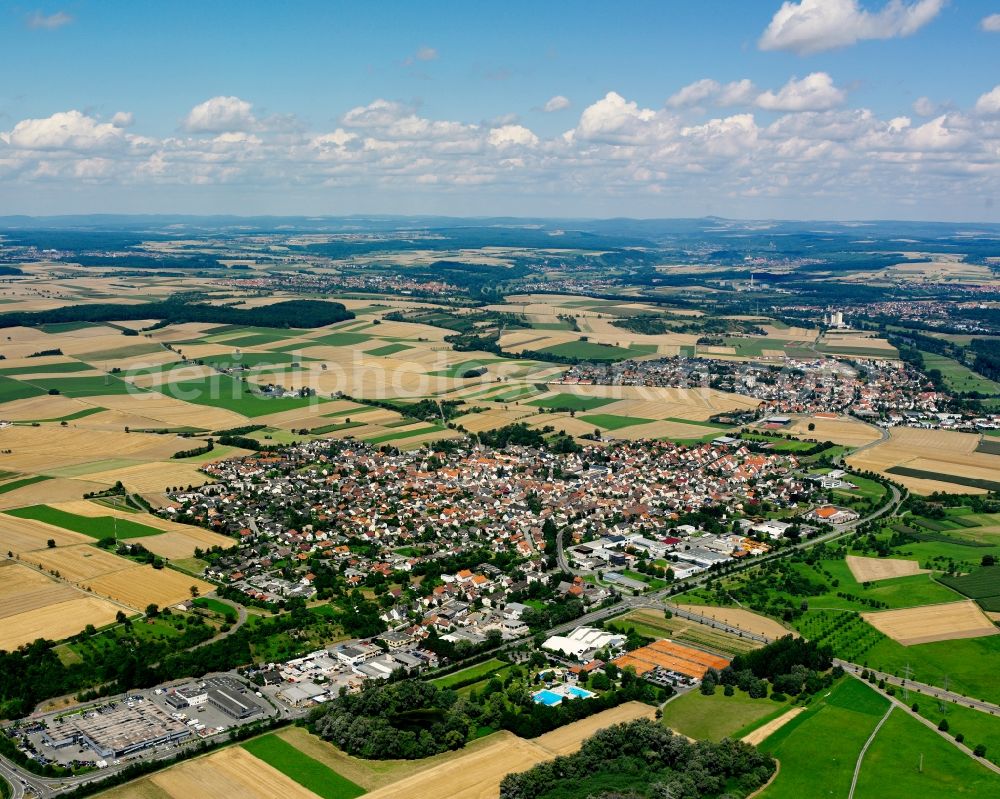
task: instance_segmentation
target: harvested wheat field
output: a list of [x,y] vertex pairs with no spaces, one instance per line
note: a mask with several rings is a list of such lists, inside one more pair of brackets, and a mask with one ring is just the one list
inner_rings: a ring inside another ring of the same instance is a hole
[[25,613],[47,606],[79,597],[80,593],[75,589],[65,584],[56,581],[28,566],[10,561],[2,561],[0,565],[0,619]]
[[364,799],[397,799],[402,796],[426,799],[495,799],[498,795],[500,782],[506,774],[527,770],[537,763],[577,751],[583,741],[598,730],[611,725],[640,718],[654,718],[654,708],[637,702],[630,702],[563,727],[532,740],[525,740],[507,733],[497,734],[489,745],[472,751],[459,751],[445,761],[366,794]]
[[[54,478],[30,484],[6,493],[0,494],[0,509],[4,509],[76,499],[85,493],[104,489],[106,485],[76,479]],[[4,533],[0,532],[0,538]]]
[[[172,799],[267,799],[316,799],[316,795],[269,765],[238,746],[233,746],[207,756],[184,762],[148,778],[148,782],[165,792]],[[133,793],[134,784],[112,792],[107,796],[127,797],[144,796],[141,789]]]
[[979,442],[979,435],[952,431],[895,427],[890,430],[889,440],[846,458],[852,467],[880,472],[916,491],[924,493],[934,490],[955,493],[985,493],[985,489],[961,485],[927,477],[915,478],[886,471],[895,466],[903,466],[943,476],[950,475],[969,478],[995,479],[1000,467],[1000,456],[974,452]]
[[155,569],[150,565],[143,565],[120,571],[112,572],[87,580],[82,586],[98,594],[138,609],[144,609],[151,602],[163,607],[191,598],[191,587],[196,586],[202,595],[214,590],[215,586],[204,581],[170,569]]
[[905,646],[964,638],[973,638],[996,634],[1000,631],[972,600],[887,611],[861,613],[864,619],[881,632]]
[[64,547],[72,545],[93,543],[93,539],[86,535],[49,525],[38,521],[3,515],[0,519],[0,553],[10,551],[18,555],[45,548],[49,539],[53,540],[57,547]]
[[0,648],[9,650],[42,637],[52,640],[60,640],[76,634],[89,624],[99,627],[113,622],[120,608],[112,603],[99,598],[75,592],[77,597],[4,618],[0,627]]
[[76,545],[39,550],[22,554],[22,560],[50,572],[58,572],[60,577],[65,580],[78,583],[109,574],[125,571],[132,571],[139,568],[134,562],[88,544]]
[[854,578],[861,583],[906,576],[929,573],[929,570],[921,569],[917,560],[909,560],[865,557],[850,555],[846,555],[846,562]]
[[590,737],[599,730],[615,724],[636,720],[642,718],[653,719],[656,711],[652,706],[632,701],[604,711],[584,719],[563,726],[533,739],[532,742],[555,755],[567,755],[576,752],[584,740]]
[[227,549],[235,544],[234,540],[221,535],[197,528],[192,528],[188,530],[174,530],[161,535],[145,537],[141,540],[144,547],[155,554],[168,559],[175,559],[191,557],[196,548],[205,549],[215,546]]
[[761,743],[800,714],[805,711],[805,707],[797,707],[789,710],[785,713],[769,722],[756,729],[741,739],[742,742],[756,746]]
[[114,468],[99,472],[88,474],[86,479],[110,485],[120,480],[129,491],[140,493],[151,492],[161,492],[172,486],[200,486],[212,481],[208,476],[199,471],[200,464],[174,461],[137,464],[121,468]]
[[786,628],[778,622],[756,613],[740,608],[710,607],[697,605],[677,604],[680,609],[707,617],[746,631],[772,638],[779,638],[786,635],[797,636],[797,633]]
[[115,457],[142,460],[169,459],[176,451],[191,447],[190,441],[173,435],[143,435],[105,431],[93,431],[74,427],[43,426],[39,427],[7,427],[0,430],[0,469],[46,474],[50,474],[62,466],[77,465],[93,461],[102,453],[113,453]]
[[[841,419],[836,418],[832,419],[815,415],[811,417],[795,419],[786,430],[795,435],[810,438],[814,438],[819,441],[830,441],[836,444],[852,447],[863,446],[879,439],[881,434],[871,426],[857,420],[845,418]],[[816,428],[811,431],[807,428],[812,423]]]

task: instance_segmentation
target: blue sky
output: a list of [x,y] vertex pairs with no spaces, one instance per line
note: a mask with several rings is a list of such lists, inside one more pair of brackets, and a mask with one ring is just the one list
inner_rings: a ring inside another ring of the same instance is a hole
[[38,6],[0,2],[0,213],[128,210],[257,213],[439,212],[443,213],[666,216],[695,215],[998,219],[1000,196],[1000,20],[1000,2],[960,0],[796,0],[789,2],[452,3],[76,2]]

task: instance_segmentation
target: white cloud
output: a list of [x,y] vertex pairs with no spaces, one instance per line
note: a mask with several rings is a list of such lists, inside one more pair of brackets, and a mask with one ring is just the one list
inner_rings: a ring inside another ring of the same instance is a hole
[[842,104],[846,99],[846,91],[835,86],[831,77],[826,72],[814,72],[801,79],[791,78],[778,92],[767,91],[759,95],[756,99],[757,106],[765,110],[780,111],[818,111],[831,109]]
[[920,116],[924,117],[928,117],[932,116],[936,113],[937,107],[929,98],[922,96],[915,101],[912,106],[915,113]]
[[111,123],[115,126],[121,128],[126,128],[132,126],[134,119],[132,112],[117,112],[112,116]]
[[430,61],[438,59],[439,55],[437,49],[430,47],[424,46],[419,48],[415,55],[415,58],[420,61]]
[[[397,198],[433,198],[424,206],[477,214],[496,201],[494,210],[510,208],[515,196],[525,214],[556,197],[575,212],[592,213],[596,209],[676,215],[705,200],[721,213],[749,215],[763,213],[854,215],[863,207],[897,214],[908,198],[1000,196],[1000,85],[966,110],[881,118],[869,109],[842,107],[843,94],[823,72],[762,94],[748,83],[721,84],[699,104],[680,111],[667,107],[649,108],[614,91],[586,106],[566,134],[543,137],[504,113],[482,122],[424,117],[416,107],[383,99],[345,111],[338,124],[320,128],[280,127],[253,116],[249,103],[225,103],[236,115],[205,114],[192,131],[155,139],[136,133],[128,114],[118,113],[109,120],[67,110],[42,119],[25,119],[0,132],[0,195],[13,206],[42,183],[68,197],[77,185],[91,198],[158,197],[163,185],[195,204],[218,187],[233,187],[227,196],[236,204],[244,187],[253,187],[257,196],[296,198],[307,204],[341,190],[376,207],[395,208]],[[745,108],[729,116],[714,112],[728,92],[761,102],[768,114]],[[753,206],[727,205],[727,198],[757,198]],[[205,134],[201,126],[226,118],[224,128]],[[654,199],[675,205],[644,205]],[[927,217],[938,210],[927,201]],[[977,206],[955,205],[955,213]]]
[[715,104],[722,107],[726,107],[740,105],[745,105],[752,102],[756,94],[756,88],[750,79],[743,79],[723,85],[715,100]]
[[862,8],[857,0],[801,0],[797,3],[790,0],[783,3],[760,38],[759,47],[763,50],[787,50],[802,56],[852,45],[861,40],[886,39],[909,36],[934,19],[945,5],[946,0],[918,0],[908,4],[900,0],[889,0],[879,12],[871,12]]
[[983,31],[988,32],[1000,33],[1000,13],[996,13],[985,17],[980,21],[980,26]]
[[706,78],[694,82],[682,88],[668,99],[666,105],[675,108],[682,108],[696,105],[717,94],[721,88],[720,84],[715,80]]
[[257,123],[252,111],[252,104],[234,96],[216,96],[197,105],[190,111],[184,121],[184,127],[187,131],[195,133],[217,133],[231,131],[244,131],[253,128]]
[[987,116],[1000,115],[1000,85],[998,85],[989,92],[985,93],[979,97],[975,105],[975,110],[977,114]]
[[495,147],[502,148],[514,146],[533,147],[539,143],[538,137],[529,129],[520,125],[505,125],[490,130],[488,136],[488,143]]
[[12,146],[27,150],[69,150],[86,151],[107,149],[119,146],[125,142],[124,131],[113,123],[103,123],[76,110],[60,112],[43,119],[29,119],[18,122],[10,133],[8,139]]
[[725,84],[721,84],[715,80],[706,78],[694,82],[682,88],[667,100],[666,105],[672,108],[685,108],[695,106],[707,102],[719,107],[727,107],[750,104],[755,98],[757,93],[754,84],[748,79],[743,79]]
[[557,112],[569,108],[571,104],[570,100],[566,97],[561,95],[555,95],[546,102],[542,108],[543,111],[548,113]]
[[34,29],[51,30],[57,29],[69,24],[73,21],[73,17],[69,14],[63,11],[59,11],[49,15],[45,15],[40,11],[36,11],[26,17],[26,25],[30,28]]

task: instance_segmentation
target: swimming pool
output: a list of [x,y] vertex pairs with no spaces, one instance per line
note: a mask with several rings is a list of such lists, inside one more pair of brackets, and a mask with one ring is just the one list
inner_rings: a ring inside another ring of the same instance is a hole
[[585,699],[593,697],[595,694],[585,689],[574,686],[571,686],[566,689],[567,693],[576,698],[581,698]]
[[549,706],[554,706],[560,704],[564,698],[562,695],[548,689],[544,689],[533,694],[533,699],[536,703],[540,703]]

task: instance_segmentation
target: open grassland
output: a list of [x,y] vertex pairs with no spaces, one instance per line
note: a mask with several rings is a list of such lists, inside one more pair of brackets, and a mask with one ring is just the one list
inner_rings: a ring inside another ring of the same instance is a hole
[[964,601],[943,604],[867,613],[861,614],[865,620],[885,635],[905,646],[957,639],[996,635],[999,629],[985,616],[980,608],[972,601]]
[[896,708],[879,731],[866,753],[862,762],[855,796],[859,799],[913,799],[917,797],[964,797],[985,799],[1000,795],[1000,776],[992,772],[912,717],[904,709]]
[[760,795],[769,799],[797,799],[820,796],[842,797],[848,794],[858,754],[888,706],[888,701],[863,683],[852,678],[845,678],[826,693],[814,699],[806,711],[793,718],[760,744],[759,749],[779,759],[780,769],[774,780]]
[[663,708],[662,724],[690,738],[719,741],[727,737],[742,737],[737,734],[745,728],[784,714],[788,708],[787,703],[776,703],[767,698],[752,699],[747,694],[738,691],[731,697],[725,697],[720,688],[711,696],[704,695],[698,690],[690,691],[668,701]]
[[855,580],[860,583],[928,573],[928,570],[920,569],[918,561],[912,560],[865,557],[851,555],[847,555],[845,559],[848,567]]

